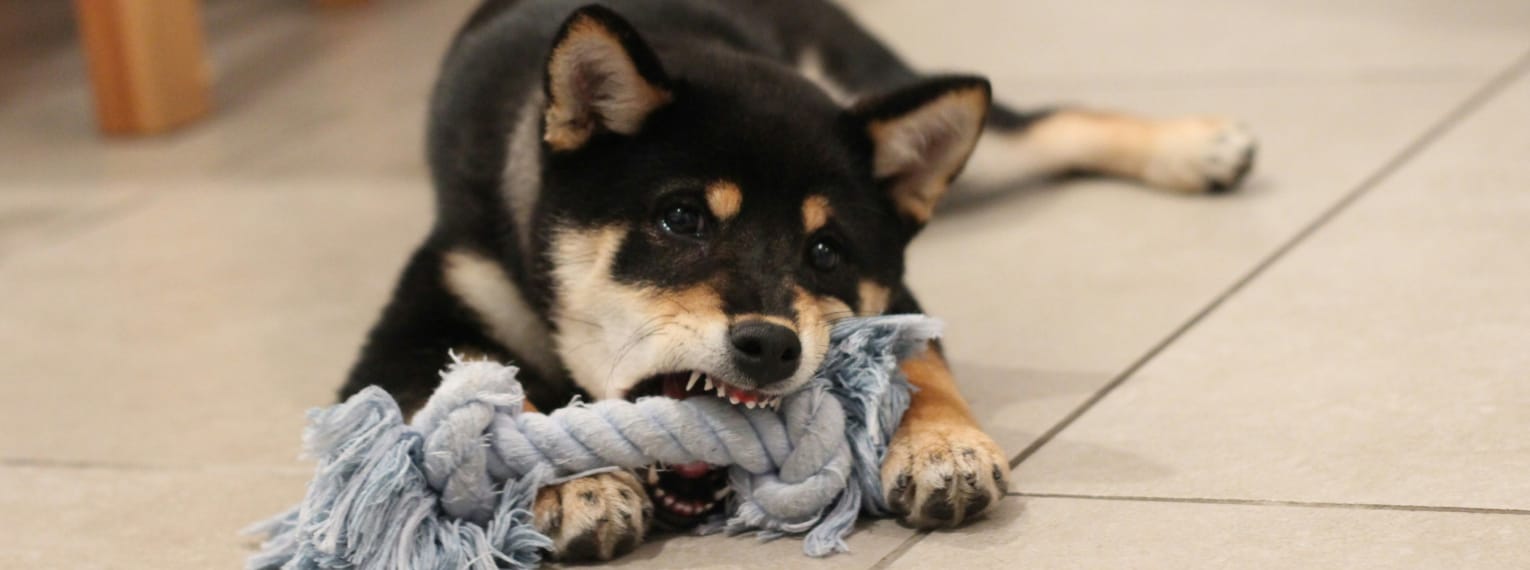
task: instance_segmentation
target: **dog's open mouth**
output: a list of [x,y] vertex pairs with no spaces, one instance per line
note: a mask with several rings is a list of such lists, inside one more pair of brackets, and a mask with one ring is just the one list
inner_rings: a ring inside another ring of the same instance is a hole
[[[639,473],[644,479],[659,521],[676,528],[686,528],[698,524],[722,505],[730,492],[726,469],[701,462],[680,465],[654,465]],[[699,371],[684,371],[655,375],[644,379],[626,393],[626,399],[635,400],[642,397],[657,396],[679,399],[694,397],[716,397],[747,408],[767,407],[779,408],[781,397],[733,386]]]

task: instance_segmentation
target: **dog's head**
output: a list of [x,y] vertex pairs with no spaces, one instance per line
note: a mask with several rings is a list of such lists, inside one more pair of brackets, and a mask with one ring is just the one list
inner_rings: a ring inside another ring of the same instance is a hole
[[826,353],[830,324],[838,318],[885,311],[902,277],[904,250],[972,151],[989,105],[988,82],[971,76],[936,79],[843,107],[791,69],[723,52],[656,51],[613,12],[597,7],[576,11],[557,36],[547,62],[543,138],[546,155],[535,233],[541,244],[557,350],[576,382],[596,398],[709,393],[749,406],[768,405],[808,380]]

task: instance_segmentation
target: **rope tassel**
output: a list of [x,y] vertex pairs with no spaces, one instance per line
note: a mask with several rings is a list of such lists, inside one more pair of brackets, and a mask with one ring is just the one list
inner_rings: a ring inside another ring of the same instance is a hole
[[250,569],[535,567],[553,542],[535,530],[530,509],[539,487],[612,469],[701,462],[727,467],[734,492],[726,519],[708,527],[734,534],[756,531],[762,539],[805,533],[804,553],[818,557],[849,550],[844,541],[859,514],[886,516],[878,472],[888,442],[908,404],[910,387],[897,368],[898,361],[918,352],[939,334],[940,322],[920,315],[844,319],[833,328],[829,353],[814,380],[784,399],[779,410],[736,406],[715,398],[612,400],[573,405],[545,414],[523,412],[524,396],[513,366],[455,359],[429,401],[407,425],[395,401],[381,388],[369,387],[341,404],[311,411],[304,444],[319,465],[301,504],[248,530],[268,538],[247,564]]

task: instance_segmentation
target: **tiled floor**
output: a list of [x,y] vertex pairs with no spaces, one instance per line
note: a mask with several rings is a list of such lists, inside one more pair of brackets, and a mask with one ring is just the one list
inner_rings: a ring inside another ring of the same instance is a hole
[[[1262,135],[1261,163],[1245,192],[1221,198],[1180,198],[1105,180],[1075,181],[958,202],[915,246],[911,274],[929,308],[950,321],[954,364],[985,423],[1015,457],[1014,494],[984,520],[957,531],[922,534],[882,521],[852,537],[853,554],[816,562],[799,557],[795,543],[709,537],[655,542],[617,564],[634,567],[1295,568],[1530,568],[1530,368],[1530,17],[1524,1],[976,1],[859,0],[850,7],[913,60],[931,69],[973,69],[991,74],[1002,96],[1018,102],[1083,101],[1159,114],[1217,112],[1242,117]],[[363,10],[315,12],[306,1],[220,1],[208,10],[221,106],[215,120],[165,138],[105,142],[94,135],[64,4],[0,2],[0,171],[0,434],[0,567],[200,568],[237,566],[251,543],[234,532],[299,497],[308,467],[295,458],[304,408],[327,403],[409,249],[430,221],[420,145],[424,101],[443,45],[473,0],[378,1]]]

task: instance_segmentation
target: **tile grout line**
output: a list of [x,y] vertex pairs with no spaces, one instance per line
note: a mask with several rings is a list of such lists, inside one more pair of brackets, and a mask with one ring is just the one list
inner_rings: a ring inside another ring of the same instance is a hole
[[[1078,500],[1213,505],[1349,510],[1371,510],[1434,513],[1475,514],[1518,516],[1530,515],[1530,510],[1497,508],[1420,505],[1404,505],[1377,503],[1354,503],[1309,501],[1155,496],[1103,495],[1057,493],[1041,493],[1009,492],[1004,496],[1014,498],[1071,499]],[[906,539],[876,563],[872,569],[886,568],[929,534],[930,530],[920,530]]]
[[931,530],[918,530],[881,558],[876,563],[871,566],[869,570],[882,570],[888,567],[924,538],[930,534]]
[[[1008,465],[1012,470],[1040,449],[1172,344],[1286,255],[1433,144],[1462,120],[1482,107],[1530,69],[1530,52],[1525,52],[1433,124],[1379,168],[1259,262],[1209,303],[1161,340],[1114,378],[1013,458]],[[930,534],[930,530],[920,530],[906,539],[871,566],[870,570],[884,570]]]
[[1214,505],[1260,506],[1360,510],[1374,510],[1474,514],[1514,515],[1519,516],[1530,515],[1530,510],[1522,509],[1419,505],[1405,505],[1378,503],[1347,503],[1341,502],[1218,498],[1149,496],[1070,494],[1066,493],[1036,493],[1017,492],[1005,494],[1007,497],[1026,498],[1070,499],[1108,501],[1168,503]]
[[1285,256],[1346,210],[1440,138],[1463,119],[1476,111],[1530,69],[1530,52],[1526,52],[1465,99],[1355,187],[1264,258],[1206,305],[1155,345],[1011,460],[1011,470],[1031,456],[1171,345]]

